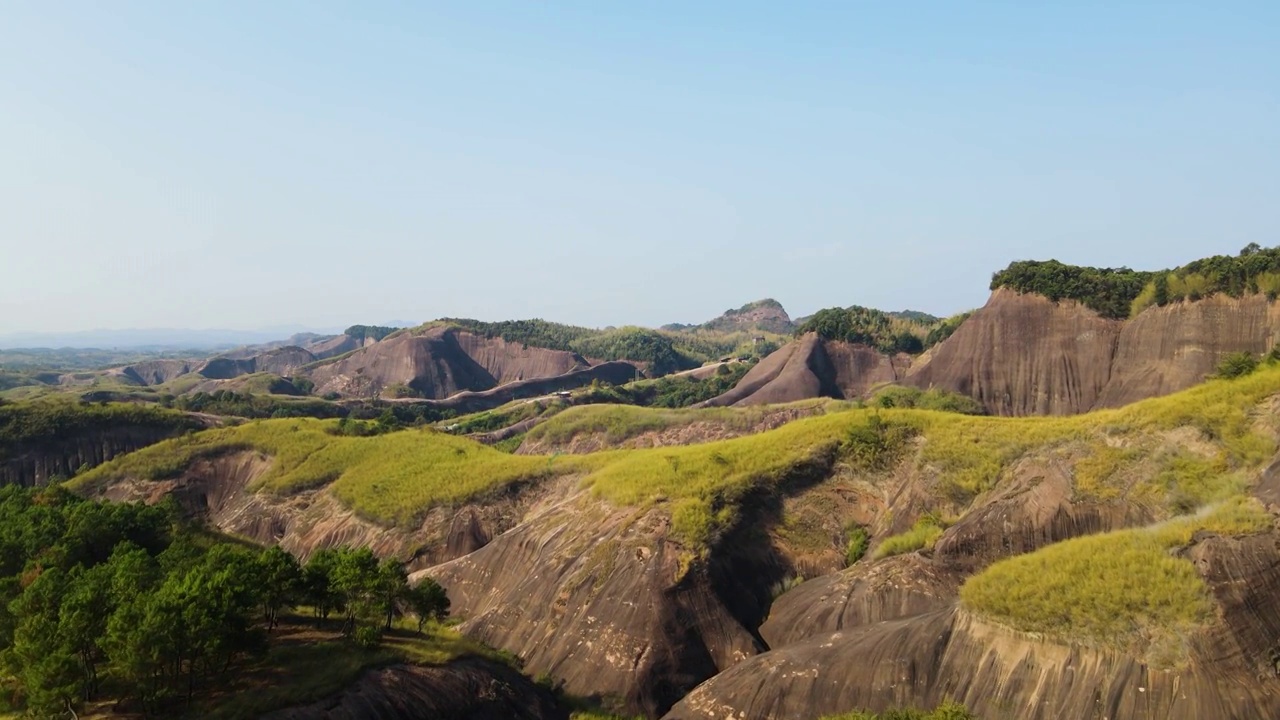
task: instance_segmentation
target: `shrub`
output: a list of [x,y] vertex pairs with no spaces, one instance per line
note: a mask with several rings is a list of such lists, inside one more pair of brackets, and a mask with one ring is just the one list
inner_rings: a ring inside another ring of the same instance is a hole
[[855,524],[850,527],[847,532],[848,538],[846,542],[845,553],[846,567],[853,565],[864,557],[869,546],[870,536],[868,532],[864,527]]
[[1215,377],[1226,379],[1238,378],[1252,373],[1257,369],[1259,362],[1255,356],[1247,352],[1238,352],[1227,355],[1217,366]]
[[914,408],[975,415],[985,415],[986,411],[980,402],[970,396],[934,388],[926,390],[896,385],[890,385],[877,392],[871,399],[872,404],[885,408]]
[[919,431],[914,427],[904,423],[888,422],[877,413],[872,413],[867,415],[866,424],[854,424],[848,431],[845,439],[840,448],[841,455],[856,469],[867,471],[886,469],[898,461],[905,450],[908,442]]

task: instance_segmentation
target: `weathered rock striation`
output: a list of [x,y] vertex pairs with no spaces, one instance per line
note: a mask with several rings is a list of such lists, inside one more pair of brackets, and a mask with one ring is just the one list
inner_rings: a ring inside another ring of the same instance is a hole
[[485,391],[510,382],[553,377],[590,367],[591,363],[574,352],[542,349],[504,341],[500,338],[488,338],[441,325],[419,332],[402,332],[310,371],[319,393],[334,392],[346,395],[367,396],[399,383],[411,388],[426,398],[443,399],[465,391]]
[[399,665],[368,671],[358,682],[329,698],[304,706],[274,712],[263,716],[263,720],[484,720],[567,720],[569,713],[557,701],[553,694],[507,666],[478,658],[462,658],[440,666],[419,666]]
[[83,469],[95,467],[116,457],[148,446],[191,430],[208,427],[209,421],[189,415],[185,421],[164,421],[124,424],[83,429],[61,436],[24,442],[0,451],[0,485],[44,486],[57,478],[69,478]]
[[733,389],[700,405],[704,407],[737,406],[783,403],[818,397],[856,399],[864,396],[875,387],[902,380],[911,364],[911,357],[905,354],[891,356],[870,347],[822,339],[815,333],[809,333],[769,355],[748,372]]
[[905,384],[923,388],[935,387],[973,396],[995,415],[1070,414],[1106,407],[1117,407],[1146,398],[1179,391],[1203,381],[1227,354],[1243,351],[1259,354],[1269,351],[1280,338],[1280,306],[1260,294],[1236,298],[1223,295],[1149,308],[1128,321],[1106,319],[1075,301],[1054,302],[1042,296],[998,288],[987,303],[907,373]]

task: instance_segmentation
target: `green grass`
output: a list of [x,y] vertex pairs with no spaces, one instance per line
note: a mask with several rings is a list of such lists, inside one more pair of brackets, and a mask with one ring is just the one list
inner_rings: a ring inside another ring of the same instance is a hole
[[965,606],[982,616],[1018,630],[1129,648],[1145,639],[1176,640],[1213,618],[1214,606],[1206,586],[1191,563],[1170,554],[1170,549],[1190,544],[1194,532],[1204,530],[1223,535],[1243,535],[1271,528],[1272,518],[1255,500],[1238,497],[1195,516],[1180,517],[1149,527],[1076,538],[1027,554],[1000,561],[967,580],[960,592]]
[[[744,433],[754,427],[767,415],[778,410],[779,406],[735,408],[669,409],[609,404],[596,404],[570,408],[530,430],[527,438],[532,442],[554,446],[564,446],[579,436],[600,435],[607,444],[617,444],[650,432],[657,432],[701,422],[718,425]],[[809,407],[826,405],[826,401],[814,401],[810,400],[792,404],[797,407]]]
[[902,533],[888,537],[882,541],[873,555],[874,559],[879,559],[907,553],[926,548],[932,548],[934,544],[943,533],[945,528],[938,520],[930,516],[926,516],[917,520],[911,529]]
[[[1239,380],[1214,380],[1175,395],[1148,400],[1124,408],[1068,417],[999,418],[914,409],[861,409],[830,403],[823,414],[802,418],[767,432],[704,444],[551,456],[513,456],[463,438],[419,428],[366,438],[336,437],[326,432],[333,421],[294,419],[254,422],[169,441],[117,459],[76,480],[77,487],[89,487],[125,475],[153,479],[177,474],[195,457],[251,447],[276,458],[255,489],[283,493],[330,484],[338,498],[367,517],[386,522],[411,523],[434,505],[463,501],[510,483],[578,472],[596,496],[621,506],[664,504],[672,514],[674,535],[699,550],[736,519],[741,498],[757,488],[771,491],[806,463],[812,472],[829,471],[840,456],[865,457],[875,416],[879,425],[910,441],[903,458],[939,477],[937,491],[960,507],[996,485],[1007,468],[1030,451],[1110,445],[1140,449],[1099,462],[1088,471],[1088,489],[1141,500],[1175,513],[1194,503],[1218,501],[1239,493],[1245,478],[1276,453],[1269,414],[1258,412],[1259,403],[1280,391],[1280,367],[1267,367]],[[670,411],[627,407],[590,406],[570,409],[531,431],[527,437],[559,442],[585,431],[616,438],[701,419],[746,424],[754,413],[723,409]],[[1188,428],[1208,453],[1170,452],[1162,433]],[[868,466],[862,471],[874,474],[893,470]]]
[[274,457],[271,467],[251,489],[283,495],[332,483],[332,490],[341,501],[365,517],[392,524],[412,525],[431,506],[465,501],[511,483],[573,470],[571,466],[543,457],[510,455],[463,438],[424,428],[412,429],[369,437],[336,436],[330,432],[338,422],[303,418],[257,421],[171,440],[122,457],[74,479],[72,489],[91,489],[114,478],[127,476],[155,480],[177,475],[195,459],[250,448]]

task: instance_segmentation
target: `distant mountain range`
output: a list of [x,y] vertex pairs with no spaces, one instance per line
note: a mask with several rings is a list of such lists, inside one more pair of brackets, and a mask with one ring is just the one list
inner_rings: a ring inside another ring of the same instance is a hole
[[27,348],[82,348],[160,350],[183,350],[187,349],[216,350],[269,342],[302,332],[330,335],[341,333],[342,328],[314,329],[294,327],[282,327],[255,330],[207,329],[103,329],[69,332],[31,332],[0,335],[0,349]]

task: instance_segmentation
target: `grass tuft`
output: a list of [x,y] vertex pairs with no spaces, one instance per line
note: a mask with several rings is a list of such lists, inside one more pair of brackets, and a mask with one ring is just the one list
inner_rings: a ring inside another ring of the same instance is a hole
[[1196,532],[1205,531],[1232,536],[1264,531],[1273,525],[1271,516],[1255,500],[1238,497],[1197,515],[1180,517],[1149,527],[1082,537],[1058,543],[1032,553],[1002,560],[968,579],[960,591],[963,604],[976,613],[1018,630],[1121,647],[1158,638],[1180,638],[1212,618],[1214,607],[1207,588],[1191,563],[1170,553],[1171,549],[1188,545]]

